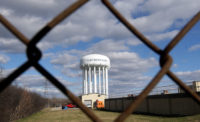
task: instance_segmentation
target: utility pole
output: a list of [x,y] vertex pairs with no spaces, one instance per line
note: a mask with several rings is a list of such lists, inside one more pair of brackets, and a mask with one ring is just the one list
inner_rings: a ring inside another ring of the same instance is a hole
[[46,99],[47,97],[47,103],[48,101],[47,106],[49,109],[49,102],[48,89],[48,82],[49,81],[45,80],[45,86],[44,95]]

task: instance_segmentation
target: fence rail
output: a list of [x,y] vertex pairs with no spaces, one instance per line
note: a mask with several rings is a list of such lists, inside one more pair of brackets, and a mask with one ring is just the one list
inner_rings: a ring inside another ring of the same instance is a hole
[[[71,91],[62,84],[51,74],[42,66],[38,63],[42,56],[41,50],[36,47],[37,43],[41,41],[41,39],[57,25],[80,7],[88,2],[88,0],[79,0],[74,3],[63,11],[57,16],[48,23],[39,31],[30,40],[25,36],[13,25],[5,18],[0,14],[0,22],[23,43],[25,44],[27,48],[26,52],[28,59],[25,63],[20,66],[7,77],[3,79],[0,83],[0,93],[7,87],[18,77],[24,72],[31,67],[34,67],[38,72],[49,80],[53,84],[72,101],[77,104],[84,113],[93,121],[103,121],[98,117],[80,101],[80,99],[74,95]],[[130,106],[122,113],[115,119],[116,122],[123,121],[128,117],[145,98],[150,92],[159,82],[164,75],[167,75],[187,93],[198,103],[200,104],[200,97],[194,92],[177,77],[174,73],[170,71],[170,69],[172,62],[172,58],[169,54],[170,52],[176,45],[193,26],[199,21],[200,17],[200,11],[192,18],[166,47],[162,50],[155,45],[147,38],[141,33],[120,14],[108,0],[102,0],[103,3],[116,17],[129,31],[139,39],[148,47],[153,51],[159,55],[160,55],[160,65],[161,69],[160,70],[151,81],[138,96],[136,100],[130,104]]]

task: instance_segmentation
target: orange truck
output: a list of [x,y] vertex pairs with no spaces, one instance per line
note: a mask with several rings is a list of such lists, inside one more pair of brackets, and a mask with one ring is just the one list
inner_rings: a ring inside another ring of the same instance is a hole
[[99,109],[103,109],[104,107],[103,101],[100,101],[96,100],[96,108]]

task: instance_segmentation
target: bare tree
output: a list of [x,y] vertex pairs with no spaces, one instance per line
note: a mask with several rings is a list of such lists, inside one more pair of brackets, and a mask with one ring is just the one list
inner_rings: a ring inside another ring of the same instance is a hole
[[2,122],[6,122],[11,121],[25,117],[30,115],[34,113],[39,111],[44,108],[47,103],[47,100],[39,95],[40,94],[37,94],[15,86],[9,86],[9,87],[4,90],[4,91],[0,93],[0,121]]
[[32,112],[32,107],[33,107],[30,93],[26,90],[24,90],[21,96],[19,103],[15,108],[13,112],[14,113],[11,113],[10,117],[10,121],[16,120],[27,116],[31,114]]

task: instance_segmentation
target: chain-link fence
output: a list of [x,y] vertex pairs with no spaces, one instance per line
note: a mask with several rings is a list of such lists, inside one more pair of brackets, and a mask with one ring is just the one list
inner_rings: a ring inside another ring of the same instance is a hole
[[[18,77],[24,72],[31,67],[33,67],[45,77],[53,84],[72,101],[79,106],[82,111],[93,121],[103,121],[98,117],[80,101],[80,99],[74,95],[71,91],[62,84],[51,74],[41,65],[38,63],[42,56],[41,50],[37,48],[36,45],[41,39],[57,25],[80,7],[88,2],[88,0],[79,0],[74,3],[63,11],[57,16],[53,19],[47,24],[38,32],[30,40],[26,37],[18,30],[7,20],[0,14],[0,19],[1,23],[23,43],[25,44],[27,48],[26,52],[28,60],[14,71],[6,78],[3,79],[0,83],[0,92],[4,90],[7,87]],[[126,28],[139,39],[148,47],[157,54],[160,55],[160,65],[161,69],[159,71],[156,75],[141,93],[140,93],[135,101],[131,103],[129,107],[115,119],[116,122],[123,121],[128,117],[145,98],[150,92],[159,82],[164,75],[168,76],[196,101],[196,102],[200,104],[200,97],[178,78],[170,69],[172,62],[172,58],[169,54],[170,52],[184,36],[200,19],[200,12],[197,13],[169,43],[166,47],[162,50],[155,45],[141,33],[120,14],[108,0],[102,0],[103,4],[112,12],[121,23],[123,23]]]

